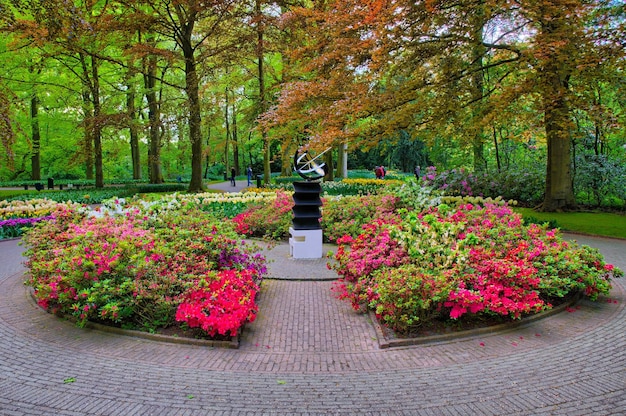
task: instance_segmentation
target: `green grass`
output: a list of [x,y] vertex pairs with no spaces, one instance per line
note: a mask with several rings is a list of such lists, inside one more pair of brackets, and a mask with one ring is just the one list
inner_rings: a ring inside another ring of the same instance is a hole
[[514,211],[519,213],[524,217],[533,217],[539,220],[548,222],[552,220],[556,222],[557,227],[564,231],[575,232],[593,235],[626,239],[626,215],[598,212],[572,212],[554,213],[538,212],[528,208],[514,208]]

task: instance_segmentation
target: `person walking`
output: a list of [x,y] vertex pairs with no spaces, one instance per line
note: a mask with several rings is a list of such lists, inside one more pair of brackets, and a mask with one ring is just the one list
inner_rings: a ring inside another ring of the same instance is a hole
[[234,188],[236,185],[235,179],[236,173],[236,171],[234,167],[232,167],[231,170],[231,176],[230,181],[231,179],[231,184]]
[[251,186],[252,184],[252,178],[253,172],[251,166],[249,165],[247,169],[247,186]]

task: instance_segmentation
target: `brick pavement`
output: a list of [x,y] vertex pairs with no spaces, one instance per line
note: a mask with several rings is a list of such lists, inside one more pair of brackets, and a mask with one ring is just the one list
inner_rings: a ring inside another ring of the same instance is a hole
[[[239,350],[167,343],[80,328],[42,312],[27,295],[19,256],[22,250],[17,241],[1,241],[0,246],[0,415],[356,415],[618,415],[626,413],[626,291],[623,279],[615,282],[610,298],[594,303],[583,301],[573,310],[509,331],[423,345],[382,350],[377,348],[376,335],[367,316],[355,314],[347,304],[334,299],[324,260],[296,260],[285,258],[282,244],[267,253],[276,260],[272,274],[281,279],[265,280],[259,300],[261,310],[256,321],[245,328]],[[580,241],[599,248],[608,260],[626,270],[626,242],[588,237],[575,237]],[[302,279],[303,265],[311,276],[320,276],[319,280]]]

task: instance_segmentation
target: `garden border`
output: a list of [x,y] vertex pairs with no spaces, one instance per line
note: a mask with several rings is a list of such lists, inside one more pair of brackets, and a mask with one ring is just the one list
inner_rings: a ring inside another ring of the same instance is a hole
[[[209,347],[214,347],[230,349],[238,349],[240,344],[240,339],[243,328],[242,326],[236,336],[232,336],[229,340],[215,340],[181,337],[152,333],[136,330],[131,330],[95,323],[96,322],[87,321],[84,327],[89,329],[96,330],[103,332],[161,342],[184,345],[193,345]],[[75,324],[76,319],[70,316],[66,316],[62,314],[55,314],[44,309],[38,304],[32,287],[27,288],[30,299],[36,307],[48,314],[53,315],[58,318],[66,320]]]
[[383,326],[377,318],[374,311],[367,312],[375,331],[378,343],[380,349],[384,349],[443,342],[481,335],[505,332],[536,321],[547,318],[553,315],[560,313],[578,303],[583,297],[583,293],[579,292],[568,301],[553,308],[539,313],[528,316],[519,320],[505,323],[478,328],[444,334],[424,336],[423,337],[403,338],[390,339],[385,336],[385,332],[382,328]]

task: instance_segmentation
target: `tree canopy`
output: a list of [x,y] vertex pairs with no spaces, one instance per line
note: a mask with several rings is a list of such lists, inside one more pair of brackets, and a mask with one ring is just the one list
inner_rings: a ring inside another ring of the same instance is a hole
[[166,3],[151,0],[97,1],[0,1],[0,30],[6,35],[1,42],[0,136],[5,153],[0,170],[2,179],[48,175],[71,175],[94,179],[96,186],[103,186],[105,177],[142,177],[142,170],[153,184],[182,174],[189,179],[192,192],[200,189],[208,172],[251,165],[268,180],[271,171],[289,172],[285,168],[296,147],[304,144],[319,151],[333,146],[336,156],[362,161],[391,156],[402,148],[396,167],[412,172],[414,165],[430,161],[452,167],[463,164],[479,174],[503,169],[520,160],[524,149],[546,149],[530,156],[544,161],[546,176],[544,210],[568,209],[575,206],[574,178],[590,166],[606,166],[605,160],[625,163],[624,112],[625,5],[615,0],[548,0],[528,1],[492,0],[407,0],[215,1],[181,0]]

